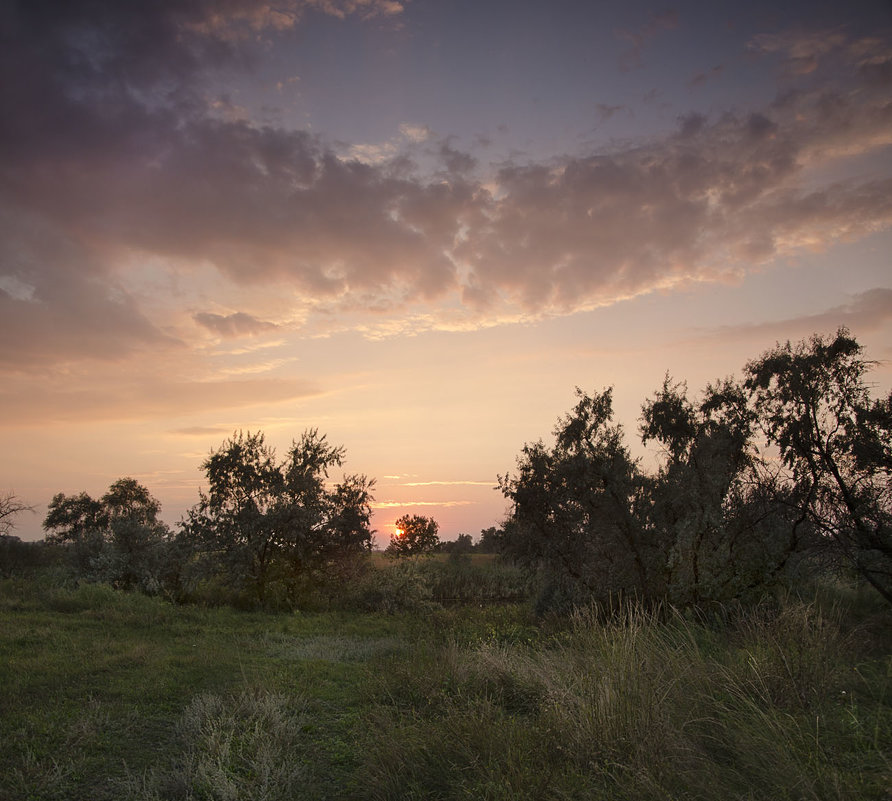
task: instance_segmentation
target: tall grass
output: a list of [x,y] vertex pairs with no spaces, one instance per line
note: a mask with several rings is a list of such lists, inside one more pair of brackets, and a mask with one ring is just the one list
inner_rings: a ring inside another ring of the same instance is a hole
[[892,775],[892,615],[859,595],[825,591],[806,601],[790,596],[747,608],[720,608],[702,614],[628,609],[609,617],[594,609],[580,611],[571,619],[535,619],[524,606],[428,605],[412,613],[277,614],[180,606],[95,585],[69,588],[0,580],[0,800],[118,801],[265,799],[630,799],[890,799]]
[[670,611],[659,614],[633,610],[606,623],[595,613],[579,613],[565,636],[536,647],[486,643],[466,651],[453,645],[392,666],[381,675],[383,702],[371,718],[378,733],[364,762],[370,798],[492,799],[583,798],[638,799],[694,798],[711,799],[886,799],[891,788],[889,658],[871,665],[872,676],[864,675],[853,632],[844,632],[839,614],[788,599],[778,608],[767,604],[741,616],[726,630]]

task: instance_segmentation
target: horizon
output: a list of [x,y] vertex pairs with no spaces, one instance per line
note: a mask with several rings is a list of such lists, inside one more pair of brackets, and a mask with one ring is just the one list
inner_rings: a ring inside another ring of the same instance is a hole
[[0,127],[4,171],[0,191],[0,416],[5,441],[0,486],[37,510],[17,516],[14,535],[40,540],[46,507],[55,493],[102,495],[118,477],[134,477],[162,503],[162,518],[172,526],[198,499],[202,461],[236,431],[262,431],[279,455],[307,428],[346,448],[345,471],[376,478],[374,527],[381,548],[402,514],[433,516],[445,540],[500,524],[507,508],[496,477],[512,471],[524,443],[547,437],[574,402],[574,391],[614,387],[614,409],[633,454],[652,464],[657,454],[636,439],[638,410],[669,374],[696,395],[710,381],[734,374],[775,344],[848,328],[878,365],[871,375],[877,397],[892,390],[892,11],[887,3],[693,4],[537,2],[436,3],[431,0],[306,0],[123,4],[24,3],[5,16],[2,95],[7,113]]

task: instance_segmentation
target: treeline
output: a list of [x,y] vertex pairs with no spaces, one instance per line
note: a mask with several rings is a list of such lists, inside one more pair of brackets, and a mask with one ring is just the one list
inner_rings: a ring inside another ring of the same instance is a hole
[[660,444],[662,460],[656,473],[647,473],[628,451],[622,427],[612,422],[612,390],[591,394],[580,391],[576,408],[556,425],[554,447],[540,441],[524,447],[515,474],[499,478],[501,489],[514,505],[501,537],[503,552],[543,577],[540,608],[564,608],[594,602],[613,606],[631,599],[647,608],[667,602],[680,608],[757,597],[775,582],[811,576],[817,571],[844,570],[866,582],[892,604],[892,396],[873,400],[865,377],[872,364],[863,358],[861,345],[842,328],[830,339],[815,336],[796,345],[779,345],[745,365],[743,381],[728,379],[707,386],[698,399],[690,400],[685,383],[666,378],[661,389],[643,404],[639,428],[641,440]]
[[159,518],[160,506],[147,489],[131,478],[117,480],[102,497],[55,495],[45,520],[46,542],[32,549],[2,531],[0,554],[5,570],[57,550],[78,578],[183,600],[293,607],[339,603],[368,608],[404,608],[442,596],[473,601],[472,583],[488,584],[487,599],[514,598],[538,585],[538,609],[560,611],[587,604],[694,607],[758,597],[774,584],[810,578],[821,571],[845,571],[870,585],[892,604],[892,397],[872,399],[866,376],[872,364],[846,329],[833,336],[777,346],[745,366],[743,380],[723,379],[691,400],[686,385],[667,376],[660,390],[643,404],[638,432],[643,442],[660,445],[661,465],[650,473],[629,453],[622,426],[613,423],[612,390],[578,394],[578,404],[555,428],[553,446],[540,441],[524,446],[514,473],[499,477],[499,486],[512,507],[506,522],[482,532],[477,544],[465,533],[452,543],[441,543],[432,517],[401,517],[386,553],[397,558],[442,550],[457,557],[474,552],[500,553],[502,579],[459,570],[460,559],[448,559],[451,578],[408,559],[394,559],[389,569],[371,566],[373,479],[349,473],[333,484],[328,473],[343,466],[345,451],[314,430],[306,431],[281,460],[260,433],[236,433],[202,463],[208,489],[173,532]]

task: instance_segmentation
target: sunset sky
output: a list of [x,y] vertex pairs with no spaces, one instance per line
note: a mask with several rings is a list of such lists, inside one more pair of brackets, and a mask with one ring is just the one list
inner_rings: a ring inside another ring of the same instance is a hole
[[38,539],[47,504],[56,492],[102,494],[115,479],[132,475],[157,496],[171,525],[198,499],[202,460],[236,430],[262,430],[281,455],[305,428],[316,427],[347,449],[346,469],[377,478],[375,527],[384,543],[402,513],[433,515],[445,539],[500,523],[507,509],[496,476],[512,470],[523,443],[545,437],[574,402],[574,390],[615,386],[616,410],[637,456],[653,459],[635,437],[640,406],[669,372],[696,391],[779,342],[848,326],[879,366],[872,375],[879,392],[892,387],[892,5],[887,2],[610,3],[593,0],[152,0],[6,0],[0,10],[0,154],[0,489],[37,508],[17,520],[20,537]]

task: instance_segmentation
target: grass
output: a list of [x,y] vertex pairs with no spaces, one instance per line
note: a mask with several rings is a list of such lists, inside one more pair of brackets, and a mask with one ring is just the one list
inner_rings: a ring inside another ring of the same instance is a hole
[[423,607],[425,612],[272,614],[172,604],[95,585],[68,588],[40,575],[0,583],[0,800],[283,799],[890,799],[892,792],[892,615],[867,595],[834,589],[801,600],[791,596],[712,616],[634,612],[606,621],[589,611],[565,621],[535,619],[523,604]]

